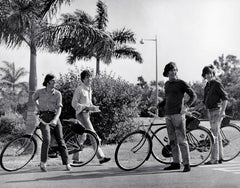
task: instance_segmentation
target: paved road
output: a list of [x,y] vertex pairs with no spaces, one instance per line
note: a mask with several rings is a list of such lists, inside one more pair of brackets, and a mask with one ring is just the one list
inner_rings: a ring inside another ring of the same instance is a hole
[[131,188],[177,188],[240,188],[240,181],[239,177],[240,173],[240,156],[231,162],[224,163],[221,165],[201,166],[193,168],[191,172],[187,173],[183,173],[179,171],[163,171],[164,165],[160,164],[153,160],[151,162],[147,162],[141,167],[135,171],[127,172],[118,169],[113,161],[107,164],[101,165],[94,163],[84,167],[75,168],[70,172],[64,171],[64,166],[48,166],[49,172],[45,173],[41,172],[38,167],[26,167],[22,170],[14,173],[11,173],[0,170],[0,188],[15,188],[19,187],[30,188],[74,188],[78,187],[89,188]]

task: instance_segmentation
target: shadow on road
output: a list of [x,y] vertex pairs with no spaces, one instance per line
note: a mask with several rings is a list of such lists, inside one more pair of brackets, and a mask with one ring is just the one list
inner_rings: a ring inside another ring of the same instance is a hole
[[[44,181],[55,181],[60,180],[89,179],[103,178],[110,177],[115,177],[120,176],[118,177],[126,176],[145,175],[157,174],[166,173],[183,173],[180,171],[164,171],[162,166],[149,166],[147,167],[142,167],[136,170],[132,171],[124,171],[117,168],[113,168],[113,167],[103,169],[95,170],[97,169],[87,170],[83,170],[67,172],[63,175],[58,175],[51,177],[38,178],[29,180],[11,181],[5,182],[8,183],[18,183],[25,182]],[[39,169],[37,172],[32,171],[28,171],[22,172],[20,173],[39,173]],[[51,174],[55,172],[51,171]],[[59,171],[59,169],[55,170]],[[55,169],[52,169],[50,170],[54,170]]]

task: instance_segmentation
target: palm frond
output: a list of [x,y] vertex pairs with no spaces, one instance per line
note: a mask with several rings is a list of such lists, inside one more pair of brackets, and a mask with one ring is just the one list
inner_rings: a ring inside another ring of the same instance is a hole
[[[83,11],[78,10],[73,14],[62,14],[61,17],[61,24],[59,25],[49,25],[49,24],[44,27],[45,26],[40,27],[42,28],[41,32],[39,32],[37,42],[37,46],[42,47],[55,47],[51,49],[53,51],[62,52],[62,50],[61,46],[65,43],[64,47],[68,41],[65,40],[69,39],[72,45],[71,41],[76,43],[81,47],[79,48],[89,46],[97,42],[97,41],[101,41],[104,38],[110,38],[107,34],[93,26],[94,22],[94,21],[92,17]],[[58,45],[61,44],[60,46]]]
[[14,47],[19,46],[23,43],[22,42],[26,40],[23,33],[24,33],[30,28],[32,23],[34,19],[36,19],[35,15],[33,14],[32,13],[30,7],[31,7],[30,3],[32,2],[26,0],[24,1],[18,1],[16,0],[12,1],[8,0],[4,0],[0,2],[0,42],[5,42],[5,45],[6,43],[8,47]]
[[[73,19],[74,21],[78,21],[79,23],[83,23],[93,25],[94,23],[94,18],[93,20],[92,16],[85,12],[81,10],[79,10],[77,9],[74,13]],[[69,20],[66,21],[69,22]],[[71,16],[70,14],[69,16]],[[69,19],[68,17],[67,19]],[[64,17],[64,14],[63,15]]]
[[114,51],[114,57],[118,59],[121,58],[127,58],[134,59],[136,62],[143,63],[143,60],[140,53],[135,50],[135,49],[131,47],[123,46],[124,47],[119,48]]
[[33,2],[34,8],[32,8],[32,10],[38,18],[42,19],[47,16],[50,18],[52,18],[52,16],[56,14],[59,8],[63,3],[67,4],[71,4],[69,3],[73,0],[41,0],[43,1],[36,0],[31,1]]
[[105,4],[100,0],[98,0],[97,5],[97,14],[95,18],[96,26],[97,28],[101,30],[105,30],[105,29],[107,26],[108,19],[107,8],[106,4]]
[[135,35],[130,29],[126,29],[124,28],[122,29],[113,31],[111,34],[113,41],[114,41],[120,44],[131,43],[135,44],[136,42]]
[[[92,58],[90,57],[95,57],[99,54],[103,54],[107,50],[108,50],[110,45],[113,49],[114,43],[109,34],[100,30],[94,26],[94,21],[92,17],[86,13],[82,11],[77,10],[74,14],[63,14],[61,18],[62,24],[58,26],[53,26],[52,33],[50,32],[44,35],[44,42],[49,41],[49,46],[54,46],[52,50],[60,53],[65,52],[70,54],[68,58],[68,63],[72,64],[78,59],[83,59],[87,60]],[[51,36],[50,38],[46,40],[46,36]],[[53,43],[52,39],[54,38],[57,40]],[[40,42],[42,40],[37,40]]]

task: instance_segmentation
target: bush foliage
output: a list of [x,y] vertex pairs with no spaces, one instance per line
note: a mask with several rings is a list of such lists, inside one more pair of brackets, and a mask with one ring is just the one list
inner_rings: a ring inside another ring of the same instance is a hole
[[[138,104],[141,98],[141,89],[137,86],[129,83],[125,81],[120,78],[115,79],[114,76],[104,73],[99,76],[95,77],[92,84],[93,96],[93,104],[100,106],[101,113],[93,113],[91,116],[91,120],[97,132],[104,142],[109,143],[114,143],[125,134],[130,131],[134,130],[135,126],[132,118],[138,116],[139,112],[138,108]],[[63,109],[62,113],[61,118],[68,118],[75,117],[75,112],[71,105],[73,93],[77,86],[80,82],[80,72],[76,71],[71,71],[64,75],[60,75],[60,78],[57,83],[57,88],[62,92],[63,100]]]
[[25,131],[26,129],[24,120],[22,116],[18,114],[10,113],[3,116],[1,116],[0,121],[0,140],[1,142],[5,142],[12,138],[16,137],[18,135],[25,133]]

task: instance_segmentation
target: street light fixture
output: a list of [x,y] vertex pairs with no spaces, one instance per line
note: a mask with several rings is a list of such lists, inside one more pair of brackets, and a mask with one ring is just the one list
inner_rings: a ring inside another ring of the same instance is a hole
[[158,106],[157,108],[158,102],[158,63],[157,48],[157,37],[156,34],[154,39],[142,39],[140,40],[140,44],[144,44],[144,41],[151,41],[155,42],[155,49],[156,63],[156,110],[155,112],[157,116],[158,114]]

